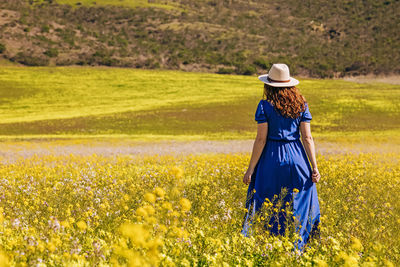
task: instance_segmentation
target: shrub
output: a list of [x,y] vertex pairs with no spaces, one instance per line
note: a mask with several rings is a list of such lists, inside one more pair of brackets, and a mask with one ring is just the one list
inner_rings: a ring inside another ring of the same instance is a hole
[[48,25],[43,25],[41,28],[41,30],[44,34],[45,32],[48,33],[50,29],[50,27]]
[[107,57],[101,58],[99,62],[99,64],[109,66],[116,66],[118,64],[118,60],[114,58],[112,58],[108,56]]
[[219,68],[217,72],[219,74],[231,74],[235,72],[235,69],[231,68]]
[[19,52],[10,60],[15,61],[25,65],[32,66],[47,66],[49,62],[49,60],[47,57],[35,56],[34,55],[23,52]]
[[127,40],[122,36],[118,35],[117,37],[116,35],[116,42],[123,47],[129,46],[127,45],[129,44],[128,40]]
[[2,53],[6,50],[6,46],[4,44],[0,43],[0,53]]
[[247,75],[251,75],[255,73],[256,73],[256,68],[252,65],[246,65],[244,66],[239,66],[237,70],[237,73],[240,74]]
[[48,50],[44,52],[44,54],[50,57],[56,57],[58,56],[58,52],[57,48],[49,48]]
[[260,58],[256,58],[253,63],[254,63],[254,65],[258,66],[264,69],[269,69],[272,65],[272,63],[264,59]]

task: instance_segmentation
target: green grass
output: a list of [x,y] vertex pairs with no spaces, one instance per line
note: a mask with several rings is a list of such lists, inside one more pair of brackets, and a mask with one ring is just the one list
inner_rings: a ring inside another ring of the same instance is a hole
[[[0,69],[0,136],[7,137],[24,136],[28,137],[85,136],[121,136],[137,138],[178,139],[231,139],[254,138],[256,127],[254,113],[258,102],[262,96],[263,84],[254,76],[242,76],[170,71],[157,71],[133,69],[95,67],[20,67],[6,66]],[[329,141],[339,138],[346,140],[361,138],[367,140],[378,139],[382,141],[399,138],[400,134],[400,86],[381,83],[357,83],[339,80],[300,79],[299,88],[310,104],[310,110],[313,116],[312,125],[314,135]]]

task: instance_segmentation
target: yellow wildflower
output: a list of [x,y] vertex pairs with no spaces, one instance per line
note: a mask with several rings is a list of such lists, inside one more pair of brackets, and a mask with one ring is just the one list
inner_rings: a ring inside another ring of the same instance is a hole
[[77,224],[77,227],[81,230],[86,230],[87,228],[87,226],[85,222],[81,220],[81,222],[80,220]]
[[162,208],[166,209],[167,210],[172,211],[173,209],[172,204],[169,202],[165,202],[162,204]]
[[363,246],[361,242],[358,238],[352,236],[351,239],[351,248],[356,251],[361,251],[363,248]]
[[70,254],[66,252],[65,253],[64,251],[63,256],[65,259],[69,259],[70,258]]
[[144,217],[146,217],[148,214],[146,210],[147,209],[142,208],[144,207],[139,207],[138,209],[137,207],[136,214],[136,215]]
[[359,266],[357,258],[356,258],[353,256],[348,256],[345,260],[344,265],[342,266],[347,267],[354,267]]
[[181,198],[179,202],[181,206],[183,212],[184,211],[189,211],[191,208],[191,204],[190,200],[189,200],[186,198]]
[[317,258],[318,259],[314,259],[314,261],[317,267],[328,267],[328,265],[324,260]]
[[140,224],[125,223],[121,225],[120,229],[123,235],[130,238],[136,245],[143,246],[146,244],[146,241],[149,236],[149,232]]
[[156,196],[153,194],[149,192],[144,195],[144,199],[148,202],[153,203],[155,203],[156,199]]
[[61,221],[60,223],[63,227],[68,228],[69,228],[70,225],[68,221],[66,219],[65,221]]
[[180,213],[178,211],[174,211],[170,213],[167,215],[174,217],[179,217],[180,215]]
[[164,224],[160,224],[158,227],[158,228],[160,231],[160,232],[164,233],[168,230],[166,226]]
[[182,169],[176,166],[175,166],[170,170],[172,174],[173,175],[177,178],[182,178],[184,173]]
[[145,218],[146,222],[150,224],[154,224],[158,221],[157,220],[154,216],[149,216]]
[[10,264],[9,259],[7,255],[1,251],[0,252],[0,266],[3,267],[10,266]]
[[176,197],[180,195],[181,193],[181,191],[177,188],[175,187],[171,190],[170,195],[172,197]]
[[47,248],[50,252],[54,252],[56,249],[56,245],[55,247],[54,243],[50,242],[49,244],[48,242]]
[[41,253],[45,250],[45,246],[44,246],[43,242],[39,241],[41,242],[38,242],[37,248]]
[[155,208],[154,210],[153,206],[149,205],[146,205],[142,207],[146,210],[147,214],[152,215],[155,213]]
[[165,194],[165,193],[164,189],[160,188],[161,187],[156,187],[154,191],[155,194],[159,197],[164,198]]
[[383,261],[385,265],[385,267],[394,267],[395,265],[390,261],[386,259],[383,259]]

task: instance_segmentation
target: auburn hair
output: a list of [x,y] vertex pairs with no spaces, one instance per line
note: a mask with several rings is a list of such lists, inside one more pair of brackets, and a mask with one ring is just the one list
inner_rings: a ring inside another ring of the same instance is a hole
[[300,113],[305,111],[306,107],[305,104],[306,100],[304,96],[302,96],[299,90],[295,86],[291,87],[275,87],[265,84],[264,85],[264,93],[263,97],[272,104],[277,111],[283,116],[289,118],[289,117],[294,119],[300,116]]

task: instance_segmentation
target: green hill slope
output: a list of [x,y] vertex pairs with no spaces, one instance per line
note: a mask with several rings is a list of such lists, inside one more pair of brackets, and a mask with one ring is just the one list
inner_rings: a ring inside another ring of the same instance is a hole
[[82,0],[11,0],[0,2],[0,53],[4,58],[27,65],[102,65],[152,69],[154,68],[225,73],[252,74],[264,72],[272,63],[280,61],[289,64],[293,74],[317,77],[326,77],[372,73],[379,74],[400,73],[400,37],[398,33],[400,1],[343,1],[311,1],[280,0],[269,2],[258,0],[191,1],[187,0],[173,1],[147,0],[123,1],[101,0],[96,1]]
[[[60,136],[127,136],[146,139],[150,136],[159,138],[212,139],[252,138],[255,134],[256,126],[254,114],[258,101],[262,98],[263,85],[254,77],[170,71],[141,70],[116,68],[68,67],[8,67],[0,68],[0,137],[35,136],[39,137]],[[349,136],[353,138],[383,136],[400,140],[400,85],[377,83],[362,84],[337,80],[300,79],[299,88],[310,104],[310,110],[313,116],[312,127],[316,136],[332,138],[336,141]]]

